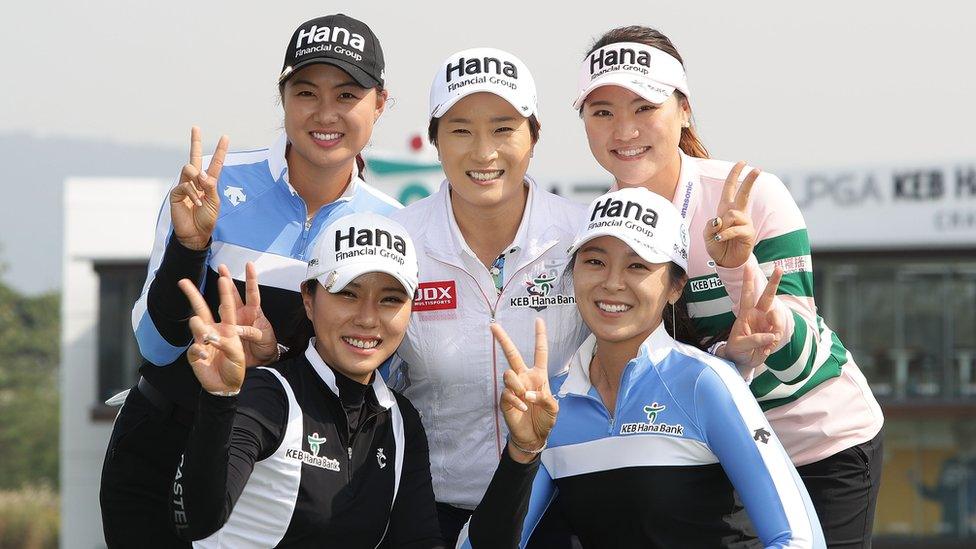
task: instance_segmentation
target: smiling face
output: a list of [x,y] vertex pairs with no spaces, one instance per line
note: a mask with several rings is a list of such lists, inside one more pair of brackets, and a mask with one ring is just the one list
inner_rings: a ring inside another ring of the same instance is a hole
[[482,92],[469,95],[452,106],[438,122],[436,143],[442,166],[452,189],[452,200],[460,201],[471,207],[493,207],[523,196],[524,179],[534,145],[528,119],[520,115],[512,105],[497,95]]
[[682,128],[691,119],[688,103],[675,92],[663,104],[656,105],[627,89],[617,86],[603,86],[591,92],[583,105],[582,114],[590,150],[598,162],[613,175],[621,187],[636,186],[659,188],[676,183],[680,172],[679,142]]
[[384,110],[387,92],[364,88],[358,84],[344,71],[332,65],[324,64],[314,64],[302,69],[288,79],[282,91],[282,103],[285,114],[285,127],[291,146],[288,157],[289,163],[297,162],[301,164],[298,169],[304,173],[345,166],[360,153],[370,139],[374,124]]
[[[314,280],[302,286],[302,295],[306,313],[313,324],[316,341],[316,349],[325,362],[351,379],[363,384],[368,383],[374,370],[395,352],[404,336],[409,320],[412,305],[411,298],[396,279],[385,273],[372,272],[359,276],[337,293],[331,293]],[[311,293],[308,286],[313,284],[317,286]]]
[[614,237],[602,236],[585,243],[576,254],[573,272],[576,300],[582,318],[600,342],[640,345],[660,323],[665,304],[676,301],[680,296],[683,284],[673,284],[670,263],[651,263],[644,260],[625,243]]

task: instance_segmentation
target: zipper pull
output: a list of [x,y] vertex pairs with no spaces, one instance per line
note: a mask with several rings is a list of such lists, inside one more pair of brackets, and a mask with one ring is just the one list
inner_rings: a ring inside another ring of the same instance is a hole
[[350,445],[347,449],[348,451],[349,460],[352,460],[352,449]]
[[310,218],[308,219],[307,219],[304,225],[304,229],[305,231],[309,231],[312,225],[312,219]]

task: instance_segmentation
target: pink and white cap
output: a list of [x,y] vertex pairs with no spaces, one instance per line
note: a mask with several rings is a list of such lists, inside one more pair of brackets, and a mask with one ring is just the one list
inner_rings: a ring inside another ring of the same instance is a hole
[[654,104],[662,104],[676,89],[681,91],[686,97],[690,95],[686,75],[681,62],[671,55],[657,48],[634,42],[620,42],[607,45],[594,51],[585,58],[580,66],[578,95],[573,104],[574,109],[580,109],[588,95],[595,89],[605,86],[618,86],[628,89]]
[[444,115],[452,106],[465,97],[474,93],[483,92],[492,93],[504,99],[514,107],[519,114],[527,118],[534,114],[538,116],[537,94],[535,82],[527,66],[513,54],[494,48],[473,48],[454,53],[442,63],[431,84],[429,100],[429,118],[438,118]]

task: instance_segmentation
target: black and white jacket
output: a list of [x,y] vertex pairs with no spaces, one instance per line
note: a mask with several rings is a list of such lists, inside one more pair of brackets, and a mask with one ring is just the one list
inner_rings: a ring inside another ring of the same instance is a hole
[[378,373],[366,387],[335,373],[314,350],[314,338],[303,356],[248,371],[241,393],[235,397],[220,397],[201,392],[197,414],[172,491],[172,515],[179,536],[195,541],[194,547],[379,547],[442,548],[431,485],[427,441],[418,413],[407,399],[389,390]]

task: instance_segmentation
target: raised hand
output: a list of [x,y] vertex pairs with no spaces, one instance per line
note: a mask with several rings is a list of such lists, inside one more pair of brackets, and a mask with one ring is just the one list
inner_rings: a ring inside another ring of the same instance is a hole
[[202,170],[202,142],[200,129],[194,126],[191,130],[190,161],[182,169],[178,183],[170,192],[171,217],[175,236],[184,247],[200,251],[206,247],[210,239],[219,213],[220,201],[217,185],[229,144],[229,138],[225,135],[221,137],[206,171]]
[[[232,284],[238,330],[238,334],[243,341],[243,347],[245,355],[245,362],[248,367],[270,363],[278,357],[276,336],[273,327],[262,311],[256,269],[253,263],[247,261],[245,269],[245,291],[246,301],[242,299],[236,284]],[[232,280],[231,274],[226,265],[221,264],[218,268],[218,273],[222,276]]]
[[785,328],[781,313],[775,306],[774,298],[782,277],[782,271],[778,266],[774,271],[761,296],[756,300],[752,267],[746,265],[740,297],[739,312],[724,349],[725,358],[734,361],[741,371],[748,371],[764,363],[784,334]]
[[195,341],[188,349],[187,356],[194,373],[204,390],[216,394],[238,392],[244,380],[245,370],[245,354],[238,331],[234,298],[234,282],[228,277],[221,276],[218,281],[220,323],[215,322],[203,297],[192,282],[188,279],[179,280],[179,286],[187,297],[195,314],[188,322]]
[[745,161],[740,161],[732,169],[726,179],[722,193],[722,198],[717,208],[716,217],[706,223],[703,236],[708,254],[719,266],[727,268],[737,268],[747,261],[756,243],[756,234],[751,219],[746,211],[753,185],[761,173],[760,169],[752,169],[739,186],[738,182],[739,176],[746,165]]
[[547,366],[548,350],[545,324],[541,318],[537,318],[535,324],[535,349],[534,366],[528,369],[519,352],[503,328],[497,322],[491,325],[492,334],[501,347],[510,367],[503,375],[505,387],[500,400],[500,406],[510,433],[509,454],[514,460],[526,463],[534,459],[534,455],[523,450],[538,450],[543,448],[556,421],[558,410],[558,404],[550,391]]

